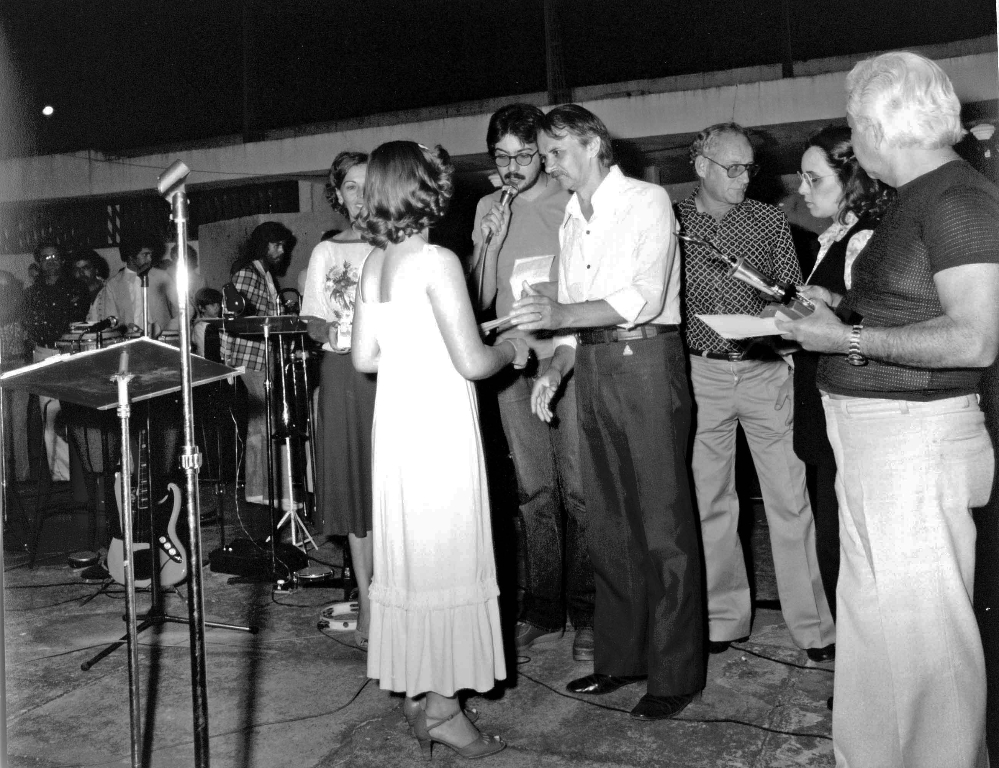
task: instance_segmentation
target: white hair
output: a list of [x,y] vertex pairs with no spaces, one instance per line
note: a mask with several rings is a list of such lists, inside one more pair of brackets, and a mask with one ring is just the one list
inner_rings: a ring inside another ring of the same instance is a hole
[[959,142],[965,134],[960,118],[961,106],[949,78],[936,63],[918,54],[903,51],[883,54],[857,63],[846,78],[847,112],[861,129],[872,131],[878,139],[883,139],[890,147],[936,149],[951,146]]

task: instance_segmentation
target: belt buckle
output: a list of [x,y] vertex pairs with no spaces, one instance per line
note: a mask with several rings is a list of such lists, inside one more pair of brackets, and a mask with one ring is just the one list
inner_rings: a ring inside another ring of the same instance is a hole
[[733,362],[739,362],[743,360],[745,352],[737,352],[733,351],[727,353],[728,361]]

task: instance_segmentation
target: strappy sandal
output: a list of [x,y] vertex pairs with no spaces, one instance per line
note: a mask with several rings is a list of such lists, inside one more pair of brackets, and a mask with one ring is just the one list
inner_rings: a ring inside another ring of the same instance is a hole
[[507,746],[499,737],[480,733],[478,737],[474,739],[470,743],[460,747],[442,738],[433,735],[431,731],[464,714],[460,709],[449,717],[437,720],[431,725],[425,710],[421,709],[418,714],[413,728],[415,736],[424,754],[428,759],[432,759],[432,748],[435,743],[446,746],[460,756],[467,759],[476,759],[489,756],[498,753]]
[[[406,698],[403,702],[401,709],[410,731],[413,731],[417,717],[424,708],[421,701]],[[470,723],[474,724],[478,721],[480,714],[478,710],[473,707],[466,706],[463,710],[466,718]]]

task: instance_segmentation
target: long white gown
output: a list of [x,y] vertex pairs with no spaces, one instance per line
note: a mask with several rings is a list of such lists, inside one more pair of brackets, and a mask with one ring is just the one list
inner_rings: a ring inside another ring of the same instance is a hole
[[374,557],[367,675],[380,681],[380,687],[413,696],[429,691],[448,696],[462,689],[488,690],[505,675],[486,479],[475,389],[452,365],[424,287],[392,286],[390,302],[365,304],[365,310],[374,322],[380,354],[373,434],[373,533]]

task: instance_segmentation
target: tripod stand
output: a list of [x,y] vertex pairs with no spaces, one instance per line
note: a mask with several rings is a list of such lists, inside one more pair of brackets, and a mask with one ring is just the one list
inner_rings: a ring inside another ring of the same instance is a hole
[[[155,503],[149,503],[148,493],[151,486],[152,466],[140,459],[138,471],[139,483],[139,500],[145,500],[148,517],[148,529],[153,536],[148,551],[150,555],[150,573],[149,583],[151,598],[151,606],[135,629],[137,633],[169,623],[190,625],[190,618],[173,616],[165,612],[163,593],[163,575],[170,567],[171,583],[176,583],[186,577],[188,563],[179,550],[174,527],[180,504],[180,492],[175,484],[170,483],[167,497],[173,496],[174,508],[165,533],[157,533]],[[89,670],[98,662],[113,652],[127,641],[126,636],[108,645],[80,666],[83,671]],[[257,633],[257,628],[205,621],[205,627]],[[152,422],[147,400],[145,426],[147,436],[151,434]],[[119,493],[123,517],[125,508],[123,494]],[[143,444],[140,438],[140,454],[143,450]],[[122,475],[127,471],[123,464]],[[192,567],[200,567],[199,563]]]

